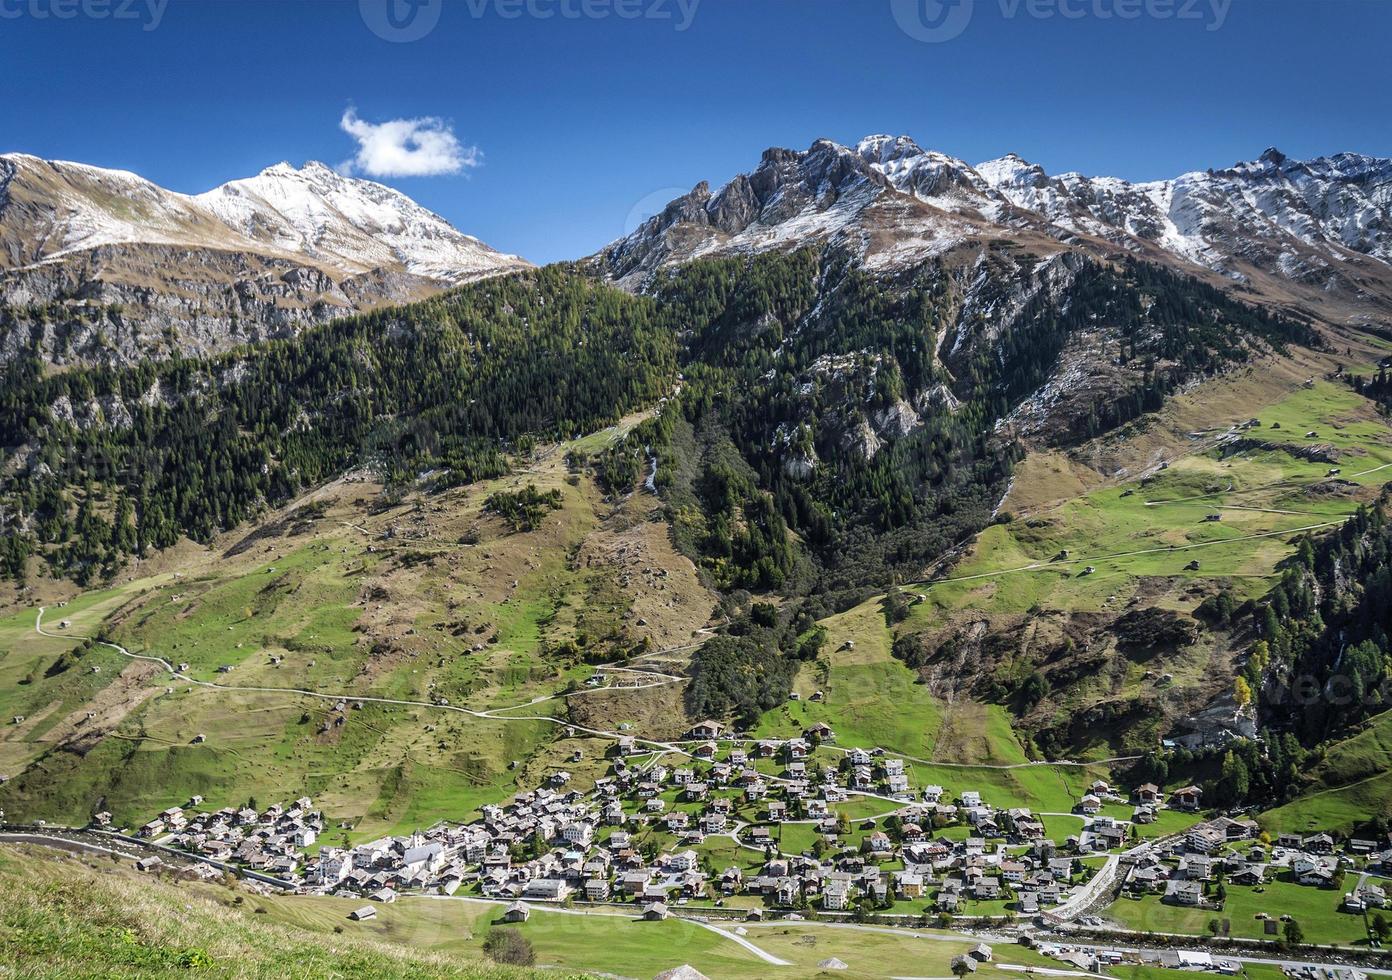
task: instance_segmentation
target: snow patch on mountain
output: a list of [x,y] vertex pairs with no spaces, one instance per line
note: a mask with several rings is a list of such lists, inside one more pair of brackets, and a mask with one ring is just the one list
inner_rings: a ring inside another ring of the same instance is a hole
[[300,169],[282,162],[251,178],[233,181],[198,196],[169,191],[134,173],[66,161],[50,161],[24,154],[0,155],[0,231],[5,232],[0,267],[18,268],[109,245],[170,245],[219,250],[235,250],[307,261],[345,277],[375,270],[402,270],[427,278],[454,283],[527,265],[521,259],[493,250],[395,190],[375,182],[344,176],[315,161]]

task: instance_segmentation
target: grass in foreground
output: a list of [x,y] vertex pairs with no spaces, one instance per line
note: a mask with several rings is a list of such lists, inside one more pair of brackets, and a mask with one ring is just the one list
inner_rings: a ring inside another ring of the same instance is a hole
[[300,978],[474,978],[495,980],[536,976],[533,971],[500,967],[459,957],[396,946],[352,933],[317,935],[254,912],[260,899],[248,894],[238,906],[233,892],[159,882],[97,859],[30,855],[7,847],[0,850],[0,892],[7,897],[0,905],[0,975],[39,978],[136,978],[185,976],[190,973],[219,978],[295,977]]

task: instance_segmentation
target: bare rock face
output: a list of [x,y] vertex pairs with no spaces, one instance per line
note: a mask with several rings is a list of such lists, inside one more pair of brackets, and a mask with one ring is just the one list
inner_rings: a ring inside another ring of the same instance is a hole
[[0,157],[0,361],[32,353],[51,363],[129,363],[144,357],[216,353],[241,343],[288,335],[328,319],[384,305],[416,300],[462,282],[527,267],[523,260],[494,251],[389,187],[344,176],[314,162],[299,170],[285,163],[195,197],[171,192],[130,173],[12,154]]
[[710,255],[752,253],[821,243],[849,249],[872,271],[902,269],[974,241],[1024,246],[1042,259],[1066,249],[1104,258],[1127,252],[1192,273],[1209,274],[1252,297],[1284,305],[1299,299],[1329,322],[1361,323],[1392,312],[1392,160],[1347,152],[1298,162],[1271,148],[1254,161],[1159,181],[1139,182],[1069,173],[1056,176],[1014,154],[975,165],[919,146],[907,136],[866,137],[853,148],[819,139],[805,151],[769,149],[752,172],[738,176],[713,195],[704,182],[627,236],[603,249],[593,259],[618,283],[639,288],[658,267]]

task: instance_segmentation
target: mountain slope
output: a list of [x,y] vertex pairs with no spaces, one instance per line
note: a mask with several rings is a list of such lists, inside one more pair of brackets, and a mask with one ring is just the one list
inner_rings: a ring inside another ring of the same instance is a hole
[[338,174],[317,162],[298,170],[285,163],[197,196],[174,193],[132,173],[12,154],[0,157],[0,359],[34,351],[46,360],[128,362],[169,353],[209,353],[266,336],[279,336],[338,315],[422,297],[453,284],[526,267],[519,258],[494,251],[391,188]]
[[1222,283],[1250,298],[1297,308],[1328,323],[1367,326],[1386,320],[1392,295],[1392,160],[1347,153],[1300,162],[1269,149],[1257,161],[1147,184],[1071,173],[1056,177],[1014,155],[972,166],[959,159],[919,147],[910,137],[869,136],[852,148],[821,139],[804,152],[770,148],[753,171],[738,176],[713,193],[705,182],[596,256],[609,275],[634,286],[662,265],[710,255],[757,252],[819,241],[851,250],[868,269],[902,268],[974,243],[1012,242],[1043,258],[1067,249],[1107,259],[1126,252]]
[[251,911],[262,899],[250,892],[236,894],[210,886],[134,873],[127,862],[89,855],[80,858],[45,848],[0,848],[0,879],[8,896],[0,920],[6,934],[0,964],[7,974],[38,978],[113,976],[148,978],[182,976],[194,970],[213,977],[244,977],[286,974],[307,978],[410,978],[417,980],[515,980],[542,975],[540,971],[493,965],[478,950],[433,952],[390,941],[377,930],[313,928],[274,920]]

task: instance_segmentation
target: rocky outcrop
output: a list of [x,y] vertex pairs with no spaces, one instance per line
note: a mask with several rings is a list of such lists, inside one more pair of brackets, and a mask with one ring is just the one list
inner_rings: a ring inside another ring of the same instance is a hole
[[754,171],[738,176],[714,194],[705,182],[593,258],[607,274],[624,285],[640,287],[660,265],[706,256],[830,244],[853,250],[868,269],[899,270],[970,241],[1006,243],[1045,258],[1065,249],[1108,259],[1127,253],[1223,281],[1246,296],[1286,306],[1299,301],[1331,323],[1372,324],[1392,311],[1392,159],[1347,153],[1300,162],[1271,149],[1254,161],[1147,183],[1069,173],[1056,176],[1014,154],[973,166],[946,154],[921,148],[909,136],[868,136],[852,149],[821,139],[804,151],[767,149]]
[[0,361],[32,353],[53,364],[93,363],[124,364],[178,353],[189,356],[217,353],[240,344],[290,335],[309,326],[374,306],[421,298],[441,289],[440,283],[401,272],[380,272],[339,280],[318,267],[251,253],[206,250],[167,245],[108,245],[61,259],[0,273]]

